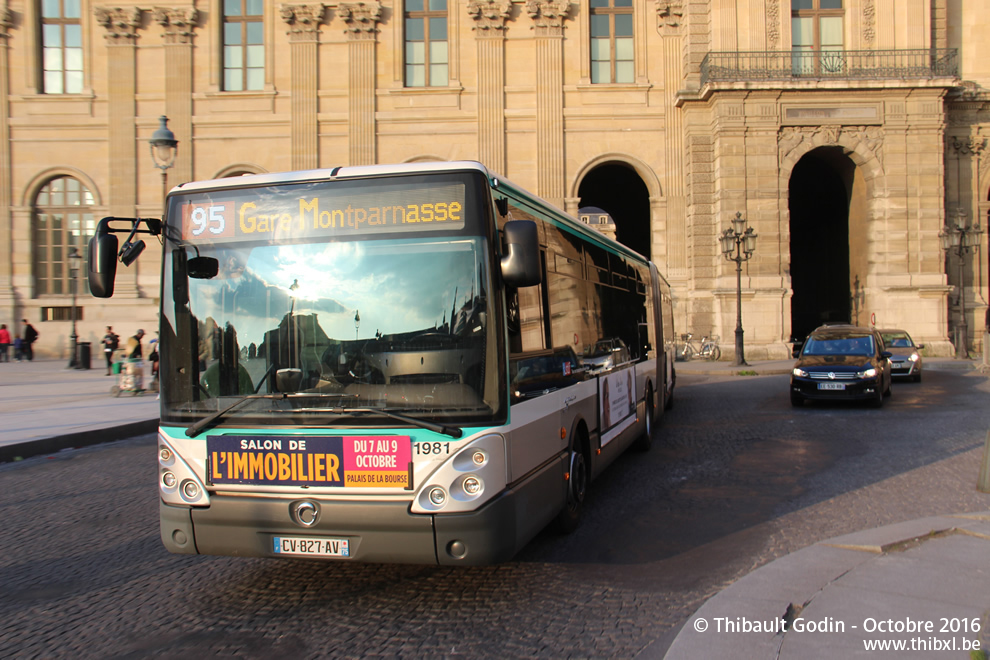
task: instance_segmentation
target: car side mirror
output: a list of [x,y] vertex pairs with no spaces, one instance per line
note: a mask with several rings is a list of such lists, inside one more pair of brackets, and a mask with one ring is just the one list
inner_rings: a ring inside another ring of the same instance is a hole
[[894,355],[890,352],[888,351],[884,351],[880,354],[882,358],[888,359],[892,357]]

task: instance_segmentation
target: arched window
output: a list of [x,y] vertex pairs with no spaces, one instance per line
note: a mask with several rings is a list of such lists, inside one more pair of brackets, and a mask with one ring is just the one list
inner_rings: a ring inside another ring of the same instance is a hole
[[[54,295],[67,295],[72,293],[70,269],[72,265],[68,256],[74,246],[81,256],[85,257],[89,240],[95,232],[95,221],[92,209],[94,198],[91,192],[76,179],[69,177],[58,177],[47,182],[39,191],[33,206],[33,228],[35,296]],[[88,291],[85,277],[80,273],[79,293]]]

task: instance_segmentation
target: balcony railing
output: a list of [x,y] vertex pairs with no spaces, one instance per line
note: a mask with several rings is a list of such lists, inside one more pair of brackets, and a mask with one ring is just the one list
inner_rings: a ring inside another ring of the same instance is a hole
[[917,49],[913,50],[847,50],[748,52],[709,52],[701,63],[701,85],[711,82],[823,80],[902,80],[958,77],[957,49]]

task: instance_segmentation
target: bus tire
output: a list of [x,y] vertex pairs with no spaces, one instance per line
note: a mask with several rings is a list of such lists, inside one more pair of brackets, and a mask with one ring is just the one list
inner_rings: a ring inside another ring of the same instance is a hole
[[635,445],[637,450],[644,452],[649,451],[652,446],[653,441],[652,436],[654,428],[655,414],[654,396],[653,394],[652,385],[647,385],[647,389],[645,403],[645,427],[644,432],[637,440]]
[[558,514],[554,522],[556,530],[562,534],[568,534],[574,531],[579,525],[587,490],[590,475],[585,455],[583,437],[577,436],[569,451],[569,477],[567,481],[567,496],[564,507]]

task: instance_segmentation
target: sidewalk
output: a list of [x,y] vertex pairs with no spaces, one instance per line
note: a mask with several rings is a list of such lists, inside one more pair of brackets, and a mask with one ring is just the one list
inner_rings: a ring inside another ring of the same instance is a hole
[[[990,649],[990,511],[983,513],[936,516],[863,531],[823,541],[766,564],[714,595],[679,628],[642,650],[638,659],[693,660],[697,658],[725,658],[804,660],[881,656],[893,651],[897,657],[988,658],[969,651]],[[679,374],[738,376],[789,374],[794,360],[755,362],[748,366],[698,361],[676,363]],[[925,370],[980,370],[983,359],[926,358]]]
[[[155,393],[145,393],[137,396],[124,392],[118,399],[111,395],[111,387],[117,384],[118,376],[107,376],[103,356],[94,356],[91,370],[66,369],[67,361],[36,359],[31,362],[0,362],[0,463],[57,451],[127,438],[157,431],[160,404]],[[150,367],[146,365],[145,387],[150,381]]]

